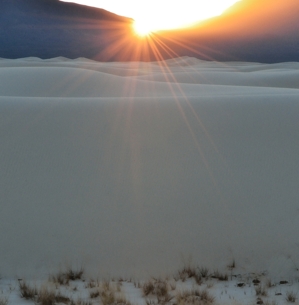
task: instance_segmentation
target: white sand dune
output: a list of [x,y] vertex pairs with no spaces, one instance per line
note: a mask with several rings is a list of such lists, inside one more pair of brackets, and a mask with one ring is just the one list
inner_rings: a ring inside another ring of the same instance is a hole
[[46,60],[29,58],[14,60],[0,59],[0,168],[1,202],[0,225],[1,273],[8,276],[45,273],[61,264],[83,264],[89,272],[116,275],[149,275],[173,271],[184,257],[192,255],[194,263],[220,269],[234,258],[244,271],[269,271],[277,278],[295,276],[299,260],[298,232],[299,228],[299,126],[298,122],[299,104],[299,63],[270,65],[254,63],[223,63],[205,62],[190,58],[183,58],[162,63],[99,63],[84,59],[72,60],[61,58]]

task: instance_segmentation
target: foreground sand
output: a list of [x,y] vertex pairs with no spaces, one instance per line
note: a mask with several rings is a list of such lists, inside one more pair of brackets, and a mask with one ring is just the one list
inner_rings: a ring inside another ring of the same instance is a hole
[[60,304],[83,305],[165,305],[196,305],[257,304],[273,305],[292,304],[297,304],[298,280],[294,281],[282,280],[276,283],[264,273],[259,274],[255,273],[239,274],[236,264],[235,267],[222,273],[216,270],[211,271],[203,267],[197,268],[186,266],[171,276],[160,278],[150,278],[142,280],[138,280],[131,278],[107,278],[102,280],[89,278],[85,276],[83,269],[70,269],[50,274],[48,279],[44,281],[37,280],[31,281],[21,277],[17,280],[0,279],[0,304],[5,305],[9,304],[20,305],[30,304],[51,305]]
[[170,273],[190,255],[194,263],[212,268],[225,269],[229,261],[235,258],[243,274],[267,272],[274,281],[297,278],[299,259],[298,243],[299,161],[299,63],[285,63],[269,65],[254,63],[224,63],[204,62],[188,57],[161,63],[98,63],[84,59],[70,60],[59,58],[48,60],[27,58],[15,60],[0,59],[0,148],[1,188],[0,238],[1,258],[0,271],[3,278],[46,276],[58,266],[73,265],[84,265],[91,276],[132,276],[139,278]]

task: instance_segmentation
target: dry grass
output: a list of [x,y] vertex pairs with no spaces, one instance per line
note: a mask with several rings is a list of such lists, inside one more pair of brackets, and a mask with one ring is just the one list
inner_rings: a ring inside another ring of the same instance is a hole
[[255,291],[257,296],[266,296],[268,295],[267,288],[264,286],[260,284],[259,285],[255,287]]
[[205,267],[200,267],[199,270],[199,272],[203,278],[204,278],[208,277],[209,273],[209,269]]
[[296,292],[295,294],[293,291],[289,291],[287,292],[286,293],[286,301],[290,303],[295,303],[295,302],[297,298]]
[[220,281],[228,281],[228,274],[219,272],[218,270],[215,270],[211,276],[213,278],[215,278],[219,280]]
[[206,289],[201,291],[197,289],[195,289],[188,291],[184,291],[177,294],[176,298],[177,302],[178,305],[198,305],[211,304],[214,302],[214,298]]
[[19,283],[19,288],[22,299],[23,298],[27,300],[34,300],[38,293],[37,288],[35,287],[30,287],[25,280],[20,280]]
[[50,281],[54,283],[56,283],[60,285],[68,285],[70,281],[81,280],[84,273],[84,271],[82,267],[78,270],[74,270],[70,268],[68,269],[64,272],[60,272],[55,275],[50,275],[49,280]]
[[170,296],[168,283],[164,280],[162,280],[154,279],[144,283],[142,287],[143,295],[147,297],[151,296],[156,298],[155,302],[154,300],[146,300],[147,304],[165,304],[169,302],[174,297]]
[[56,292],[52,289],[47,288],[49,287],[43,287],[39,289],[35,287],[31,287],[24,281],[19,281],[19,288],[21,296],[23,299],[34,301],[35,304],[42,305],[54,305],[57,303],[63,303],[67,304],[71,301],[69,298],[64,296],[59,293]]
[[197,284],[200,285],[201,285],[202,281],[202,274],[200,269],[198,268],[193,267],[189,266],[185,266],[185,267],[178,271],[178,276],[174,278],[180,279],[183,282],[190,278],[194,278]]

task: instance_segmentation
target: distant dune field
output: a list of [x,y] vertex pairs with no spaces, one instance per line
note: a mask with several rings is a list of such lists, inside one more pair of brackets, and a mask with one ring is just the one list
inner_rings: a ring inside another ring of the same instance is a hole
[[299,63],[264,64],[240,62],[215,63],[185,57],[162,62],[102,63],[80,58],[76,60],[57,58],[46,60],[27,58],[15,60],[0,59],[0,168],[1,202],[0,223],[1,275],[13,276],[18,275],[36,276],[67,264],[83,265],[90,273],[105,275],[152,275],[170,272],[190,256],[196,264],[220,269],[234,258],[245,272],[269,270],[274,276],[291,275],[299,264],[299,122]]

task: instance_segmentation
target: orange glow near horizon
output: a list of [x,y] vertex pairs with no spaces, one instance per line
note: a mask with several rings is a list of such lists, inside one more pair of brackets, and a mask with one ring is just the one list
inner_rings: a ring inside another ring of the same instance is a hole
[[129,0],[121,2],[118,0],[104,0],[100,1],[94,0],[60,0],[66,2],[74,2],[85,5],[98,7],[119,15],[128,17],[134,19],[134,29],[139,36],[145,36],[152,32],[157,32],[163,30],[167,30],[183,28],[190,26],[196,23],[215,16],[221,15],[224,11],[235,3],[242,0],[212,0],[208,1],[200,0],[196,1],[192,0],[177,1],[175,2],[168,0],[159,1],[159,0],[145,1],[141,2],[140,0]]

